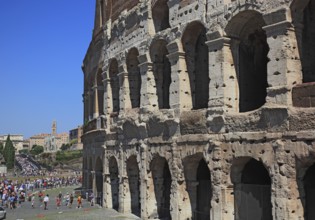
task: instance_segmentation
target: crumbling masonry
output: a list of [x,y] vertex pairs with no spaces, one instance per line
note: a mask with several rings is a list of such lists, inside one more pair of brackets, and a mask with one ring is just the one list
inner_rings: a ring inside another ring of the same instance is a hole
[[95,26],[92,39],[82,66],[84,74],[84,133],[83,186],[94,191],[98,203],[107,208],[112,208],[124,213],[133,213],[143,219],[211,220],[232,220],[275,219],[280,220],[315,219],[315,177],[315,0],[96,0]]

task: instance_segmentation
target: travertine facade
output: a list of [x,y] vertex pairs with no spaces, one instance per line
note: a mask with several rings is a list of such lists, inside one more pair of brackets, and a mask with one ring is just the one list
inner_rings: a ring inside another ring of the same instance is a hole
[[230,220],[275,219],[280,220],[315,219],[315,212],[312,208],[315,203],[315,83],[315,21],[315,0],[97,0],[93,37],[82,66],[84,74],[84,133],[82,139],[84,145],[83,180],[84,187],[93,189],[103,207],[112,208],[125,213],[131,212],[144,219],[198,219]]

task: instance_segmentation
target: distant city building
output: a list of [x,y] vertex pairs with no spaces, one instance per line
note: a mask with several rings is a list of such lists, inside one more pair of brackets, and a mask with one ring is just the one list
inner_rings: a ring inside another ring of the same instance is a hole
[[30,149],[35,145],[39,145],[44,147],[44,152],[54,152],[58,151],[63,144],[68,144],[69,142],[69,134],[66,132],[62,132],[64,133],[57,134],[57,125],[56,121],[53,121],[51,129],[51,134],[47,134],[47,133],[35,135],[29,138],[29,145]]
[[33,136],[29,138],[29,149],[31,150],[34,145],[38,145],[43,146],[45,145],[45,139],[50,136],[50,134],[44,133],[40,134],[38,134]]
[[43,145],[44,147],[44,152],[55,152],[59,150],[63,144],[68,144],[69,142],[69,134],[65,132],[63,133],[58,134],[54,135],[51,135],[45,138],[45,144]]
[[[10,140],[12,141],[14,148],[15,146],[16,152],[18,152],[18,151],[23,149],[23,135],[15,134],[10,134]],[[9,134],[7,135],[0,135],[0,142],[5,146],[6,141],[8,136],[9,136]]]
[[71,149],[83,149],[83,145],[81,141],[81,137],[83,133],[83,128],[82,126],[78,126],[78,127],[69,131],[69,141],[70,143],[75,140],[76,140],[76,143],[71,146]]

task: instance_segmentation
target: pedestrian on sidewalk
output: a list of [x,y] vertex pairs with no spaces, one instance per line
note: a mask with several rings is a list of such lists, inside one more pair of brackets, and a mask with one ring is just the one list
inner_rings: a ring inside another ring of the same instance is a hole
[[44,198],[44,210],[47,210],[47,208],[49,200],[49,195],[47,194]]

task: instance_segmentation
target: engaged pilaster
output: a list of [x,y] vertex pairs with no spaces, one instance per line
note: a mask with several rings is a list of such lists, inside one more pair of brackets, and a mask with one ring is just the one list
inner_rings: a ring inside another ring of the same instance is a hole
[[286,9],[283,9],[263,16],[267,24],[263,29],[266,31],[269,48],[268,58],[271,60],[268,63],[268,83],[269,87],[267,90],[267,104],[292,105],[292,97],[291,90],[294,85],[302,82],[302,70],[300,58],[298,50],[297,36],[300,31],[293,27],[290,19],[290,11]]
[[141,108],[150,111],[159,109],[158,108],[158,103],[156,91],[156,85],[154,76],[153,71],[153,64],[149,59],[149,55],[147,54],[143,54],[145,55],[140,55],[138,58],[142,84],[141,89],[141,99],[140,97]]
[[171,77],[172,81],[170,87],[170,109],[177,109],[180,111],[184,109],[188,110],[192,109],[192,97],[189,77],[187,69],[185,57],[185,53],[182,48],[180,41],[174,41],[167,45],[167,47],[169,54],[167,56],[171,64]]
[[129,86],[128,73],[124,67],[120,67],[120,73],[118,74],[120,87],[120,93],[119,91],[120,97],[119,96],[120,103],[120,110],[123,111],[124,111],[131,108],[130,91]]
[[208,105],[210,109],[221,109],[225,112],[238,112],[238,89],[237,78],[232,55],[231,48],[231,42],[230,38],[222,37],[220,33],[215,32],[213,33],[208,33],[207,35],[211,40],[206,42],[209,52],[209,76],[210,80],[209,97],[209,101]]

